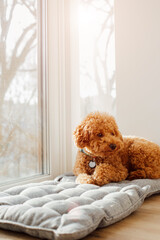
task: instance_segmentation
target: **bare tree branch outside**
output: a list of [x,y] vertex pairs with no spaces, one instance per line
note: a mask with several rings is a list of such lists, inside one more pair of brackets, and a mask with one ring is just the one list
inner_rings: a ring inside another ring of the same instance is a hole
[[81,107],[82,118],[87,114],[92,111],[98,110],[99,111],[107,111],[115,115],[116,113],[115,105],[116,95],[115,68],[115,57],[114,34],[114,0],[80,0],[79,19],[79,41],[80,63],[80,85]]
[[39,111],[40,109],[38,99],[39,99],[38,80],[38,69],[37,65],[38,59],[38,50],[37,46],[38,42],[37,33],[37,0],[1,0],[0,3],[0,182],[6,181],[22,177],[26,177],[37,174],[41,172],[41,140],[40,142],[41,126],[39,116]]

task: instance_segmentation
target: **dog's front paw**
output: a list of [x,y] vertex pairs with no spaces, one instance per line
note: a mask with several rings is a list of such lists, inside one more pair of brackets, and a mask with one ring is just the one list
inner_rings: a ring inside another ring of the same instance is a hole
[[88,175],[84,173],[85,174],[79,174],[76,179],[76,183],[79,184],[95,184],[95,182],[91,175]]

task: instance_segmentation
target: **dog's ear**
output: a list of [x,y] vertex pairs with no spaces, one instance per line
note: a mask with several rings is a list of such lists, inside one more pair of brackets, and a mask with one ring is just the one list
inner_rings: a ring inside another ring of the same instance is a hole
[[87,146],[89,142],[89,133],[85,126],[85,124],[82,124],[78,126],[75,130],[73,134],[74,136],[75,143],[78,148],[83,148]]
[[118,137],[122,140],[120,141],[123,141],[123,138],[121,132],[120,132],[115,119],[113,116],[110,116],[110,118],[114,124],[114,131],[117,137]]
[[117,136],[121,139],[122,142],[123,140],[123,138],[121,133],[118,128],[115,130]]

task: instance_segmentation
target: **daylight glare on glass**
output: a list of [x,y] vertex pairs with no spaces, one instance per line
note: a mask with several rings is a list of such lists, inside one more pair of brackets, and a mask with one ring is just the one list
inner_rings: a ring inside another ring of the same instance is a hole
[[41,126],[40,119],[41,115],[40,110],[39,80],[38,57],[38,25],[37,21],[38,17],[38,2],[35,0],[29,0],[23,1],[19,0],[4,0],[0,2],[1,23],[0,24],[0,181],[3,182],[14,179],[31,176],[41,173]]

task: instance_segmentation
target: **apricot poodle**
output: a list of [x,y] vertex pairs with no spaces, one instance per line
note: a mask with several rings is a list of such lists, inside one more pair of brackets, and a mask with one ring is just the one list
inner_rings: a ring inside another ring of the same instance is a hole
[[122,137],[114,118],[106,113],[102,113],[96,112],[88,115],[76,129],[74,132],[75,145],[79,148],[77,155],[76,161],[73,172],[77,176],[76,183],[82,183],[95,184],[101,186],[110,182],[118,182],[126,179],[130,180],[137,179],[143,179],[145,178],[156,179],[160,178],[160,146],[154,143],[139,137]]

